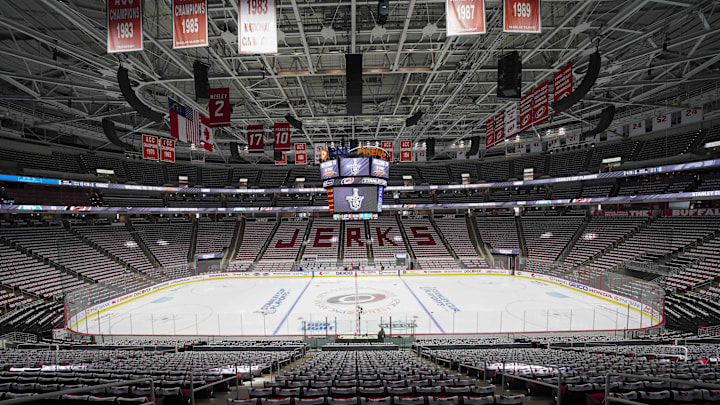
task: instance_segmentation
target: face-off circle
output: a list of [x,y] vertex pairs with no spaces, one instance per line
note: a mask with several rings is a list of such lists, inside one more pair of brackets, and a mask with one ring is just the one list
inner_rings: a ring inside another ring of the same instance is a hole
[[315,300],[315,305],[323,310],[330,311],[341,314],[355,314],[355,307],[356,303],[364,308],[362,312],[366,314],[384,312],[398,305],[399,300],[393,293],[383,290],[364,288],[356,294],[354,289],[345,289],[329,291],[323,293],[317,296]]

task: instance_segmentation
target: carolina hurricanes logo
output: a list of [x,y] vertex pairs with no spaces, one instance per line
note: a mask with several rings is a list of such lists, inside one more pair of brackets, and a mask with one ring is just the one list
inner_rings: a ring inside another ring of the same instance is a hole
[[545,106],[543,106],[538,109],[537,109],[535,113],[535,117],[538,118],[544,115],[546,109]]
[[353,160],[351,165],[349,167],[350,171],[353,176],[357,175],[360,171],[361,168],[357,160]]
[[530,116],[528,115],[526,115],[522,118],[521,123],[521,124],[525,125],[526,124],[529,122],[530,118]]
[[359,191],[358,188],[353,188],[353,193],[351,196],[347,196],[346,199],[349,203],[350,207],[353,211],[357,211],[361,208],[362,202],[363,201],[365,197],[358,194]]

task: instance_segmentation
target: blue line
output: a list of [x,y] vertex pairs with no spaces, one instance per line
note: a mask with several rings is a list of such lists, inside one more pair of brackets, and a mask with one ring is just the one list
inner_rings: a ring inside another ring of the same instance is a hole
[[273,333],[273,335],[276,335],[293,310],[313,280],[314,276],[310,278],[310,279],[302,291],[290,308]]
[[403,283],[405,285],[412,295],[434,323],[441,333],[445,333],[444,329],[443,329],[439,323],[433,316],[430,312],[420,300],[413,291],[404,280],[403,277],[399,277]]

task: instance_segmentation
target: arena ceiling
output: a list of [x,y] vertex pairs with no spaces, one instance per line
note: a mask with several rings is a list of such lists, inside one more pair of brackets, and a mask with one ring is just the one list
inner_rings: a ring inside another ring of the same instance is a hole
[[[218,134],[219,157],[228,161],[227,142],[244,141],[246,124],[263,123],[268,127],[288,114],[303,120],[304,131],[293,131],[294,142],[336,141],[353,138],[363,141],[437,138],[440,151],[473,135],[484,135],[484,120],[508,106],[508,101],[495,99],[498,55],[516,49],[523,63],[523,93],[531,89],[569,61],[574,62],[576,83],[582,79],[590,55],[598,46],[603,62],[599,79],[590,93],[567,113],[556,116],[546,127],[588,128],[594,124],[601,109],[610,102],[619,109],[615,121],[718,101],[720,79],[720,1],[710,0],[542,0],[542,34],[509,34],[502,32],[502,0],[486,0],[488,34],[476,36],[446,37],[444,0],[391,0],[388,23],[377,26],[377,2],[354,0],[331,1],[278,0],[278,55],[237,55],[237,2],[233,0],[208,0],[210,47],[172,50],[170,0],[144,1],[144,52],[106,54],[105,2],[96,0],[3,0],[0,10],[0,112],[3,137],[78,144],[95,150],[110,147],[99,124],[103,117],[113,118],[125,141],[139,145],[140,133],[168,134],[168,123],[156,124],[143,119],[122,99],[115,75],[120,62],[128,67],[138,96],[158,111],[166,112],[168,95],[206,111],[194,101],[192,65],[196,58],[210,65],[210,87],[230,86],[234,126]],[[364,112],[357,116],[345,116],[345,53],[364,53]],[[405,127],[405,119],[421,110],[425,115],[417,126]],[[543,129],[522,135],[527,140],[545,135]]]

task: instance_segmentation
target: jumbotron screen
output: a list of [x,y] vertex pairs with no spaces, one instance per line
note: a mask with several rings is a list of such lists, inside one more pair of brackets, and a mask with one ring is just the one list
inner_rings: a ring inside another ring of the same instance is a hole
[[384,187],[378,186],[353,186],[349,187],[335,187],[328,191],[328,201],[330,205],[332,213],[376,213],[381,211],[382,205],[382,200]]

